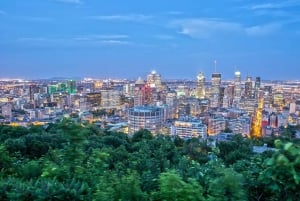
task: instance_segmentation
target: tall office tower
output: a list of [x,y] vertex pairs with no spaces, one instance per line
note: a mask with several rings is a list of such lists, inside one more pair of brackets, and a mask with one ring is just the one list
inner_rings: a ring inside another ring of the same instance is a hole
[[77,90],[76,85],[76,81],[74,80],[68,80],[67,83],[67,92],[70,94],[76,94]]
[[171,91],[167,93],[166,98],[166,104],[168,107],[169,108],[168,113],[168,118],[171,119],[177,118],[177,107],[178,103],[177,99],[177,95],[175,91]]
[[201,99],[205,98],[205,77],[203,73],[202,72],[198,74],[197,79],[197,83],[196,96],[197,98],[201,98]]
[[34,94],[39,93],[40,90],[38,86],[34,84],[32,85],[30,85],[29,88],[29,97],[30,101],[33,101],[34,99]]
[[238,71],[237,70],[234,74],[234,92],[233,105],[231,106],[238,108],[240,104],[241,96],[241,73]]
[[260,77],[256,77],[255,84],[255,98],[258,98],[259,94],[259,92],[261,85],[261,78]]
[[157,71],[152,71],[147,77],[147,83],[151,88],[155,88],[159,89],[161,86],[161,75],[156,72]]
[[147,84],[139,77],[135,84],[134,93],[134,106],[138,106],[151,104],[151,89],[149,85]]
[[211,103],[211,107],[219,107],[220,103],[220,94],[221,78],[221,74],[219,73],[213,73],[212,76],[212,80],[211,93],[211,97],[210,99]]
[[252,98],[252,77],[247,76],[249,77],[246,78],[245,87],[245,92],[244,94],[245,98],[250,99],[248,98]]
[[238,71],[236,71],[234,75],[234,95],[235,99],[240,99],[241,95],[241,73]]
[[264,96],[263,94],[264,102],[265,106],[270,107],[271,107],[271,106],[273,103],[273,97],[274,99],[272,91],[272,86],[264,86],[263,90]]
[[144,105],[145,101],[145,96],[144,98],[143,90],[142,90],[145,86],[145,84],[143,80],[142,80],[140,76],[135,83],[134,94],[134,106],[139,106]]

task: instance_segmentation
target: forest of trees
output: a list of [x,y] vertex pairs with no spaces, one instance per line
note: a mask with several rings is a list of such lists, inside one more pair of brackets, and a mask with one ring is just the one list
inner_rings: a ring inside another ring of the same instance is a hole
[[[25,127],[12,127],[4,125],[0,126],[0,200],[26,201],[39,200],[75,200],[141,201],[146,200],[185,201],[245,201],[285,201],[300,200],[300,144],[292,140],[289,129],[280,139],[271,138],[265,139],[244,139],[241,135],[236,135],[231,142],[218,142],[216,147],[208,146],[209,143],[193,139],[185,141],[178,138],[172,139],[167,136],[152,136],[148,130],[142,130],[136,133],[131,137],[122,133],[104,131],[92,125],[75,123],[65,118],[61,123],[51,124],[45,127],[39,126]],[[253,154],[252,149],[253,145],[261,145],[265,143],[275,147],[277,151],[260,154]]]

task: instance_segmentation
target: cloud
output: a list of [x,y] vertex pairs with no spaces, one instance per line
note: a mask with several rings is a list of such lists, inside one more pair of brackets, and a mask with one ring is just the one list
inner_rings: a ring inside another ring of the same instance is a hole
[[270,3],[258,4],[250,6],[247,7],[251,9],[251,10],[266,9],[280,9],[290,7],[298,6],[300,5],[300,1],[298,0],[285,0],[287,1],[283,1],[275,3]]
[[281,29],[284,24],[289,23],[286,21],[263,24],[251,25],[244,25],[239,23],[227,21],[215,18],[194,18],[192,19],[188,19],[176,20],[171,22],[171,27],[176,28],[178,33],[188,36],[192,38],[201,38],[203,39],[221,36],[231,35],[235,34],[253,36],[263,36],[270,35],[277,32]]
[[246,33],[247,34],[251,36],[263,36],[271,34],[279,30],[282,26],[281,24],[277,23],[274,23],[270,24],[260,25],[249,27],[245,29]]
[[56,0],[54,1],[63,3],[76,4],[81,4],[84,2],[80,0]]
[[99,35],[95,36],[69,37],[62,38],[40,37],[28,37],[18,38],[16,42],[20,43],[24,45],[34,46],[41,47],[76,47],[80,46],[89,47],[94,47],[106,45],[128,45],[133,44],[133,43],[127,40],[125,40],[125,35]]
[[130,14],[126,15],[107,15],[93,16],[89,16],[85,18],[95,20],[110,21],[136,21],[136,22],[148,20],[152,18],[153,18],[153,16],[140,14]]
[[271,9],[273,10],[267,9],[258,9],[260,10],[255,10],[254,13],[255,15],[260,16],[265,16],[280,17],[293,17],[293,15],[289,12],[282,10],[275,10]]
[[102,35],[93,34],[91,35],[85,35],[73,38],[75,40],[86,40],[84,41],[91,40],[101,40],[105,39],[107,40],[124,39],[128,39],[129,37],[128,35],[118,34]]
[[97,42],[101,44],[112,45],[127,45],[132,44],[131,42],[122,40],[102,40]]
[[240,24],[232,22],[227,22],[223,20],[215,18],[194,18],[192,19],[188,19],[176,20],[172,22],[171,21],[171,26],[175,27],[180,30],[177,32],[191,37],[198,38],[206,38],[218,33],[223,33],[221,34],[228,33],[240,32],[242,31],[242,27]]

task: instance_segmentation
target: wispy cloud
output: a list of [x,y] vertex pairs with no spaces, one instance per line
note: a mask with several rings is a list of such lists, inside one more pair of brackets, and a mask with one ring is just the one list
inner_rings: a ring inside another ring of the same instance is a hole
[[93,34],[89,35],[84,35],[73,38],[75,40],[86,40],[84,41],[93,40],[114,40],[119,39],[117,40],[124,39],[128,39],[129,37],[128,35],[118,34],[102,35]]
[[102,40],[97,42],[101,44],[114,45],[127,45],[132,44],[131,42],[122,40]]
[[289,12],[282,10],[266,9],[257,9],[259,10],[254,10],[254,14],[257,16],[264,16],[279,17],[293,17],[293,15]]
[[80,0],[56,0],[54,1],[63,3],[76,4],[81,4],[84,2]]
[[110,21],[136,21],[136,22],[148,20],[152,18],[153,18],[153,16],[140,14],[130,14],[126,15],[107,15],[89,16],[85,18],[95,20]]
[[125,40],[125,35],[93,35],[95,36],[88,35],[90,36],[72,37],[57,38],[45,37],[28,37],[18,38],[16,42],[23,44],[32,46],[45,47],[71,47],[78,46],[91,47],[107,45],[128,45],[133,44],[133,43],[127,40]]
[[283,26],[279,23],[271,23],[273,24],[260,25],[249,27],[245,29],[246,33],[247,34],[251,36],[263,36],[271,34],[279,30]]
[[286,22],[277,22],[264,24],[260,24],[248,26],[239,23],[227,21],[221,19],[213,18],[195,18],[191,19],[176,20],[171,23],[171,27],[176,28],[178,33],[194,38],[209,38],[222,35],[223,36],[237,34],[241,35],[256,36],[264,36],[268,35],[273,34],[279,31]]
[[264,9],[280,9],[289,7],[298,6],[300,5],[300,1],[298,0],[285,0],[287,1],[283,1],[275,3],[268,3],[258,4],[250,6],[247,7],[251,9],[253,10]]
[[179,28],[178,33],[179,33],[190,36],[190,37],[201,38],[206,38],[211,36],[217,33],[226,33],[239,32],[242,30],[242,26],[240,24],[232,22],[227,22],[220,19],[214,18],[194,18],[192,19],[188,19],[176,20],[171,22],[171,26],[176,27],[178,30]]
[[0,11],[0,15],[5,15],[7,13],[5,11],[1,10]]

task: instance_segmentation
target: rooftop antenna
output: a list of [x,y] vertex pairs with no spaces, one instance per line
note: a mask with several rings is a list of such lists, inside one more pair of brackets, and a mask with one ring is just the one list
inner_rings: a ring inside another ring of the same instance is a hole
[[214,72],[216,73],[217,62],[218,61],[214,60]]

